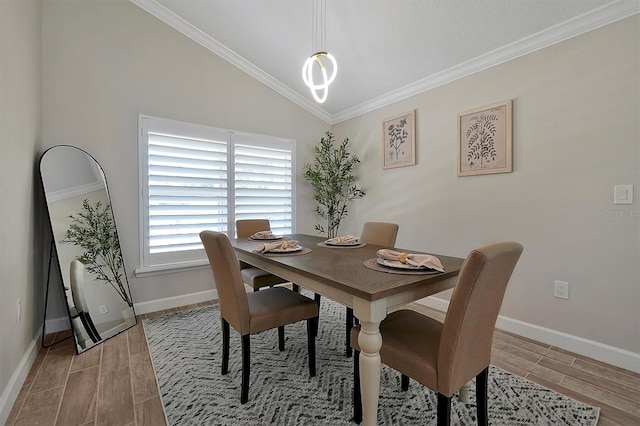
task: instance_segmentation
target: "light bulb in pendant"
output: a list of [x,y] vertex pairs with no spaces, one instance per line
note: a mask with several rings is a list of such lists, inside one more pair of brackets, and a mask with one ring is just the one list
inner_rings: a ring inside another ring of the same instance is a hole
[[[311,56],[306,60],[302,70],[302,77],[305,84],[309,87],[314,98],[318,103],[322,103],[327,99],[329,85],[334,81],[337,74],[337,63],[333,55],[327,52],[317,52]],[[319,83],[314,78],[314,70],[317,69],[321,74]],[[325,63],[327,61],[331,63],[331,73],[329,77]],[[317,92],[322,92],[321,97]]]

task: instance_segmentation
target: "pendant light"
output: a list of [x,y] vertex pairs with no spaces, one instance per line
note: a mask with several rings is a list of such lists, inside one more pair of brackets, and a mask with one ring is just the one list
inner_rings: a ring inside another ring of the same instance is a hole
[[312,49],[317,52],[313,54],[305,61],[302,70],[302,77],[305,84],[309,87],[314,98],[318,103],[322,103],[327,99],[329,85],[334,81],[337,73],[337,63],[333,55],[326,51],[326,0],[313,0],[312,41]]

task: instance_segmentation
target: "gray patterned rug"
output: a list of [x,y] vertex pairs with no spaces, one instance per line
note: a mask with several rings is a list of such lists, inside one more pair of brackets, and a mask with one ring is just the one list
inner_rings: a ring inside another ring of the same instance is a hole
[[[221,376],[221,335],[218,306],[209,306],[147,319],[143,323],[168,424],[179,425],[352,425],[352,359],[344,356],[344,308],[323,297],[317,346],[317,377],[308,377],[306,339],[306,326],[304,322],[286,326],[286,350],[279,353],[275,329],[251,337],[251,378],[248,404],[240,405],[241,361],[240,338],[232,328],[229,374]],[[489,423],[496,425],[596,425],[600,409],[586,405],[492,366],[489,375]],[[412,380],[408,393],[400,390],[400,374],[383,366],[378,421],[379,425],[420,425],[435,424],[436,394]],[[452,406],[452,425],[475,425],[475,394],[472,386],[470,404],[461,403],[454,396]]]

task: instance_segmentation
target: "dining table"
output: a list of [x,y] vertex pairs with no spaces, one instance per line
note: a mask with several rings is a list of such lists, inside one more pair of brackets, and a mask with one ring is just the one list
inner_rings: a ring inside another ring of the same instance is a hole
[[[360,321],[361,327],[358,339],[360,347],[360,380],[362,393],[363,425],[376,425],[380,384],[381,360],[379,352],[383,339],[379,329],[380,324],[390,310],[454,287],[464,259],[422,251],[365,244],[340,246],[328,245],[325,237],[302,234],[279,236],[282,240],[296,241],[301,250],[281,253],[263,253],[256,251],[266,243],[248,238],[230,239],[238,259],[289,281],[353,309],[355,317]],[[426,253],[436,256],[441,262],[445,272],[426,271],[421,272],[396,268],[387,268],[377,262],[377,251],[384,248],[409,253]]]

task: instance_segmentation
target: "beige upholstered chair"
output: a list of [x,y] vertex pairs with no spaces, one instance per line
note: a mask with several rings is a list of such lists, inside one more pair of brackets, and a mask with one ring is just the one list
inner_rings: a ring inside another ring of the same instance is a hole
[[370,244],[388,247],[392,247],[395,245],[397,234],[400,226],[394,223],[378,222],[366,222],[363,226],[360,238],[361,241]]
[[[443,323],[410,310],[402,310],[391,313],[381,324],[380,329],[383,339],[380,355],[383,363],[402,373],[402,389],[407,391],[410,377],[438,393],[437,416],[439,425],[448,425],[450,420],[451,396],[471,379],[476,378],[477,415],[479,425],[487,425],[487,385],[493,335],[496,321],[507,285],[523,249],[520,244],[513,242],[504,242],[483,247],[471,252],[463,264]],[[359,377],[359,355],[358,334],[360,326],[355,326],[351,333],[351,343],[356,352],[354,359],[354,420],[359,423],[362,417]]]
[[250,371],[250,335],[278,327],[279,349],[284,351],[284,325],[304,320],[307,320],[307,331],[309,372],[312,377],[316,374],[315,355],[315,337],[314,333],[318,316],[318,306],[315,301],[283,287],[274,287],[247,294],[242,279],[237,258],[226,234],[211,231],[202,231],[200,235],[212,269],[218,294],[223,338],[222,375],[227,374],[229,361],[230,325],[242,336],[242,370],[241,403],[246,403],[248,398]]
[[[271,287],[278,284],[286,283],[286,280],[263,270],[252,266],[244,262],[240,262],[241,273],[243,281],[252,287],[254,291],[258,290],[263,287]],[[270,223],[268,219],[244,219],[236,221],[236,230],[237,238],[247,238],[260,231],[271,231]]]
[[75,259],[71,261],[70,268],[70,284],[71,294],[74,305],[74,307],[71,311],[71,318],[80,318],[82,324],[89,338],[95,343],[101,340],[101,337],[93,322],[89,311],[84,292],[84,266],[79,260]]
[[[366,222],[363,226],[360,238],[361,242],[390,248],[395,246],[397,234],[400,226],[394,223],[380,222]],[[347,357],[352,357],[352,348],[350,342],[350,332],[356,320],[355,320],[352,308],[346,308],[346,353]]]
[[[360,238],[361,242],[390,248],[395,246],[399,225],[393,223],[379,222],[366,222],[363,226]],[[346,357],[352,357],[352,348],[350,342],[350,332],[355,320],[353,310],[352,308],[346,307]],[[321,302],[321,296],[316,293],[315,299],[319,306]]]

